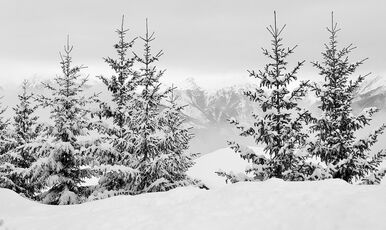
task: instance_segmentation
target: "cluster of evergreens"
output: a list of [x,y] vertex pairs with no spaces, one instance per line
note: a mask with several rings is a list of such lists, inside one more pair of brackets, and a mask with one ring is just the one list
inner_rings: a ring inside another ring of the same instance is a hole
[[[183,106],[177,105],[174,87],[162,87],[160,81],[164,71],[157,69],[156,63],[162,55],[162,50],[154,56],[151,51],[151,44],[154,39],[154,33],[149,33],[147,20],[145,36],[139,38],[144,44],[143,54],[137,54],[132,51],[137,39],[127,41],[126,37],[128,30],[124,28],[122,18],[122,27],[117,30],[118,42],[114,45],[117,55],[116,59],[108,57],[104,59],[115,73],[112,77],[98,76],[111,96],[109,100],[103,100],[97,93],[87,97],[84,91],[88,78],[83,78],[80,71],[85,67],[73,65],[71,54],[73,48],[68,41],[60,55],[61,75],[55,77],[54,83],[41,83],[49,91],[50,95],[34,95],[28,91],[28,82],[24,82],[18,104],[14,108],[15,112],[14,123],[0,116],[0,186],[11,189],[27,197],[48,204],[73,204],[87,200],[98,199],[118,194],[137,194],[145,192],[164,191],[177,187],[196,183],[186,176],[187,169],[193,165],[192,155],[185,153],[192,136],[182,114]],[[52,124],[48,125],[39,124],[35,113],[38,108],[45,108],[49,110]],[[100,178],[97,186],[86,186],[85,180],[94,176]],[[0,114],[6,112],[4,107]]]
[[[152,53],[151,45],[154,40],[154,33],[149,33],[147,20],[145,35],[128,41],[127,36],[128,30],[124,28],[122,18],[122,26],[117,30],[118,42],[113,46],[118,57],[104,59],[114,73],[111,77],[98,76],[111,97],[102,98],[97,94],[87,96],[84,90],[88,79],[81,76],[82,66],[72,65],[72,47],[68,40],[60,57],[61,75],[56,76],[53,83],[42,83],[50,95],[35,95],[29,91],[28,82],[23,83],[18,105],[14,107],[13,122],[3,116],[6,108],[0,109],[0,186],[11,189],[29,198],[49,204],[72,204],[119,194],[137,194],[146,192],[165,191],[176,187],[197,183],[186,175],[187,169],[193,165],[193,155],[186,153],[192,136],[181,113],[184,107],[178,105],[174,87],[162,87],[160,80],[164,73],[155,66],[164,52]],[[229,143],[232,149],[251,163],[244,176],[226,172],[217,172],[232,182],[245,181],[260,181],[275,177],[287,180],[319,180],[329,178],[339,178],[351,183],[378,184],[386,171],[378,168],[386,156],[384,149],[374,154],[371,149],[386,126],[381,126],[366,138],[357,138],[356,133],[369,124],[371,117],[378,109],[370,108],[358,115],[353,115],[351,103],[359,86],[366,76],[360,76],[355,80],[348,79],[365,60],[349,63],[348,55],[355,48],[351,45],[339,49],[337,42],[337,25],[334,20],[328,30],[330,36],[322,56],[323,62],[311,62],[323,78],[321,83],[302,81],[291,91],[288,86],[296,82],[304,61],[299,62],[289,70],[287,59],[297,47],[287,48],[283,46],[282,34],[284,27],[278,27],[275,12],[274,25],[267,28],[272,37],[271,49],[263,49],[263,54],[270,60],[260,71],[249,71],[250,76],[259,80],[256,90],[244,92],[247,97],[258,104],[258,113],[252,115],[255,120],[252,127],[245,127],[234,119],[229,120],[241,131],[241,136],[252,137],[258,145],[264,145],[264,155],[234,142]],[[317,117],[299,106],[299,101],[312,92],[319,98],[321,115]],[[41,124],[36,114],[38,108],[49,109],[51,124]],[[99,177],[98,186],[88,186],[83,183],[90,177]],[[135,53],[133,48],[140,40],[144,45],[142,54]]]
[[[319,75],[323,78],[321,83],[306,81],[300,82],[292,92],[288,87],[290,83],[296,83],[298,73],[305,61],[298,62],[293,69],[288,70],[287,57],[293,53],[296,46],[292,48],[284,48],[282,34],[284,27],[278,27],[274,13],[274,25],[267,28],[272,38],[271,49],[263,49],[263,54],[271,61],[258,71],[249,71],[250,76],[259,80],[258,87],[253,91],[246,91],[245,95],[252,101],[257,103],[260,110],[260,114],[252,114],[255,121],[252,127],[245,127],[234,119],[229,120],[241,131],[241,136],[252,137],[258,145],[263,145],[266,154],[257,153],[250,148],[238,144],[234,142],[229,142],[231,148],[243,158],[251,162],[251,166],[246,170],[246,174],[240,175],[221,171],[217,173],[232,182],[264,180],[274,177],[286,180],[317,180],[329,178],[339,178],[351,183],[378,184],[386,173],[386,169],[379,169],[380,165],[386,157],[385,149],[373,154],[371,148],[377,141],[379,136],[383,133],[386,126],[382,125],[366,138],[358,138],[355,134],[370,123],[373,114],[377,112],[377,108],[368,108],[356,117],[353,113],[352,102],[358,89],[366,76],[360,76],[353,80],[348,79],[365,60],[349,63],[348,55],[355,48],[351,45],[338,49],[337,37],[338,28],[332,17],[331,26],[327,28],[329,35],[329,41],[325,46],[325,50],[322,54],[323,62],[312,62],[313,66],[319,71]],[[299,107],[298,102],[307,95],[309,91],[313,92],[320,101],[318,108],[322,111],[320,116],[316,117],[307,110]]]

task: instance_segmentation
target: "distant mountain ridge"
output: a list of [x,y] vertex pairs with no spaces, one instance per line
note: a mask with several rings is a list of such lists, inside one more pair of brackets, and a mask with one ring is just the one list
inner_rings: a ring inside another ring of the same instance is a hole
[[220,125],[227,121],[230,117],[235,117],[241,120],[248,120],[255,106],[244,96],[243,91],[253,87],[247,84],[242,87],[230,87],[222,88],[210,93],[197,85],[194,85],[191,89],[179,90],[178,93],[180,97],[180,103],[188,105],[185,112],[193,120],[197,121],[201,125],[209,124],[216,125]]
[[364,108],[374,106],[381,110],[382,111],[386,112],[386,79],[383,77],[378,76],[376,77],[369,77],[369,78],[365,80],[361,87],[358,91],[357,96],[353,102],[354,108],[358,110],[360,110]]
[[[192,127],[196,137],[192,141],[191,150],[195,152],[201,152],[206,153],[226,146],[227,141],[232,140],[239,141],[244,144],[254,144],[251,140],[246,141],[245,138],[240,138],[235,127],[229,124],[228,119],[235,118],[240,122],[252,124],[253,120],[251,116],[253,112],[257,112],[257,104],[251,101],[244,95],[244,91],[254,89],[255,85],[248,83],[222,88],[215,90],[207,90],[195,83],[191,78],[186,87],[177,89],[177,93],[180,105],[187,105],[184,111],[187,120]],[[369,77],[361,86],[353,103],[354,113],[360,113],[364,108],[375,106],[379,108],[380,112],[375,119],[376,125],[384,121],[382,114],[386,114],[386,80],[380,77]],[[307,108],[316,114],[320,112],[317,108],[317,102],[311,92],[301,103],[302,107]],[[17,100],[16,93],[17,89],[10,90],[6,88],[2,90],[0,90],[4,96],[4,100],[11,108]],[[105,91],[103,84],[93,79],[87,86],[86,94],[96,92],[101,92]],[[40,79],[36,77],[30,79],[30,84],[33,92],[38,94],[45,92]],[[43,79],[43,81],[54,83],[48,79]]]

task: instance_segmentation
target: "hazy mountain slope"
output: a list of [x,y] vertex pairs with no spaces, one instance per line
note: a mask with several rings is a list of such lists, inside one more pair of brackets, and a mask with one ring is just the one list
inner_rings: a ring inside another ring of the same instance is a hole
[[[245,84],[213,90],[209,91],[198,85],[193,80],[189,80],[187,85],[182,89],[178,89],[179,100],[181,105],[187,105],[184,112],[189,124],[193,127],[193,131],[196,137],[191,142],[191,151],[196,152],[207,153],[226,146],[228,140],[233,140],[241,142],[242,144],[253,145],[254,141],[239,137],[238,132],[233,126],[229,125],[227,119],[233,117],[241,122],[252,123],[251,114],[257,111],[256,104],[251,102],[244,96],[243,91],[256,87],[251,84]],[[358,91],[358,95],[353,103],[354,113],[360,113],[364,108],[374,106],[378,107],[381,111],[374,118],[373,125],[376,126],[386,121],[385,117],[386,113],[386,80],[380,77],[369,77]],[[4,105],[11,107],[16,103],[18,90],[17,86],[7,87],[0,91],[3,96]],[[95,92],[101,92],[104,99],[109,97],[105,90],[103,85],[98,81],[92,80],[87,87],[86,94],[91,94]],[[317,107],[317,101],[312,93],[301,102],[302,106],[309,109],[316,115],[320,113]],[[45,92],[38,77],[34,77],[31,80],[32,91],[38,94]],[[48,114],[44,111],[40,111],[40,114],[43,119],[48,119]],[[360,135],[364,135],[373,129],[369,128],[363,131]],[[386,148],[386,143],[382,145],[378,144],[378,147]],[[7,114],[12,116],[12,111],[10,108]]]

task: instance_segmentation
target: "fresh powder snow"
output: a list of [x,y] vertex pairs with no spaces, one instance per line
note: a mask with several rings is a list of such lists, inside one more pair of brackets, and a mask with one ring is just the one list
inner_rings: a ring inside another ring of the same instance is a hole
[[64,206],[49,206],[26,200],[8,189],[0,189],[0,215],[4,222],[5,229],[52,230],[62,230],[67,229],[78,230],[99,230],[112,229],[116,230],[155,229],[164,230],[181,229],[195,229],[226,230],[255,228],[268,230],[273,229],[312,229],[316,230],[337,229],[364,229],[381,230],[386,229],[386,223],[382,217],[386,211],[386,186],[366,186],[352,185],[340,180],[330,180],[314,182],[284,182],[278,179],[271,179],[265,182],[250,182],[238,183],[212,190],[201,190],[193,187],[179,188],[166,192],[152,193],[133,196],[120,196],[76,205]]
[[11,230],[62,230],[66,229],[77,230],[103,230],[107,229],[122,230],[148,229],[171,230],[175,229],[226,230],[255,228],[268,230],[273,229],[311,229],[315,230],[338,229],[363,229],[382,230],[386,229],[386,222],[381,218],[386,212],[386,188],[384,184],[379,186],[351,185],[341,180],[330,180],[311,182],[285,182],[275,178],[264,182],[244,182],[233,184],[225,184],[224,179],[213,173],[219,169],[236,172],[243,172],[248,163],[242,161],[240,157],[227,147],[208,154],[196,160],[197,164],[189,171],[189,175],[202,180],[211,190],[200,189],[193,187],[178,188],[167,192],[150,193],[133,196],[119,196],[77,205],[61,206],[50,206],[30,201],[7,189],[0,189],[0,218],[4,222],[0,228]]

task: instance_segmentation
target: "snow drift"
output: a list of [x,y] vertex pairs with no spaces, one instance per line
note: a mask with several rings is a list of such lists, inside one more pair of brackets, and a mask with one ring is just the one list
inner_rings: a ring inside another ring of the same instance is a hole
[[26,200],[10,190],[0,189],[0,216],[9,230],[15,229],[42,230],[60,230],[69,229],[73,230],[124,229],[162,229],[169,230],[208,229],[212,230],[241,229],[308,229],[320,230],[333,229],[386,229],[386,223],[383,218],[386,208],[386,186],[361,186],[351,185],[339,180],[331,180],[315,182],[285,182],[275,179],[264,182],[254,183],[239,183],[212,190],[201,190],[192,187],[175,189],[168,192],[145,194],[134,196],[122,196],[71,206],[49,206]]
[[221,187],[226,185],[224,177],[218,176],[215,172],[220,170],[231,171],[235,173],[240,173],[244,172],[248,164],[248,162],[244,160],[230,148],[224,148],[205,155],[195,160],[195,165],[189,169],[188,174],[190,177],[200,179],[205,185],[211,189]]
[[294,229],[298,230],[357,229],[386,229],[386,224],[383,217],[386,212],[386,185],[372,186],[351,185],[341,180],[331,180],[311,182],[287,182],[277,179],[273,179],[263,182],[256,182],[232,184],[225,184],[224,178],[217,176],[214,172],[220,169],[236,173],[243,172],[247,163],[243,160],[228,147],[203,156],[196,160],[197,164],[189,170],[189,175],[202,180],[211,190],[202,190],[193,187],[179,188],[166,192],[145,194],[134,196],[121,196],[70,206],[50,206],[30,201],[9,190],[0,189],[0,218],[4,223],[0,229],[17,230],[63,230],[67,229],[76,230],[101,230],[112,229],[116,230],[157,229],[173,230],[206,229],[214,230],[253,229]]

